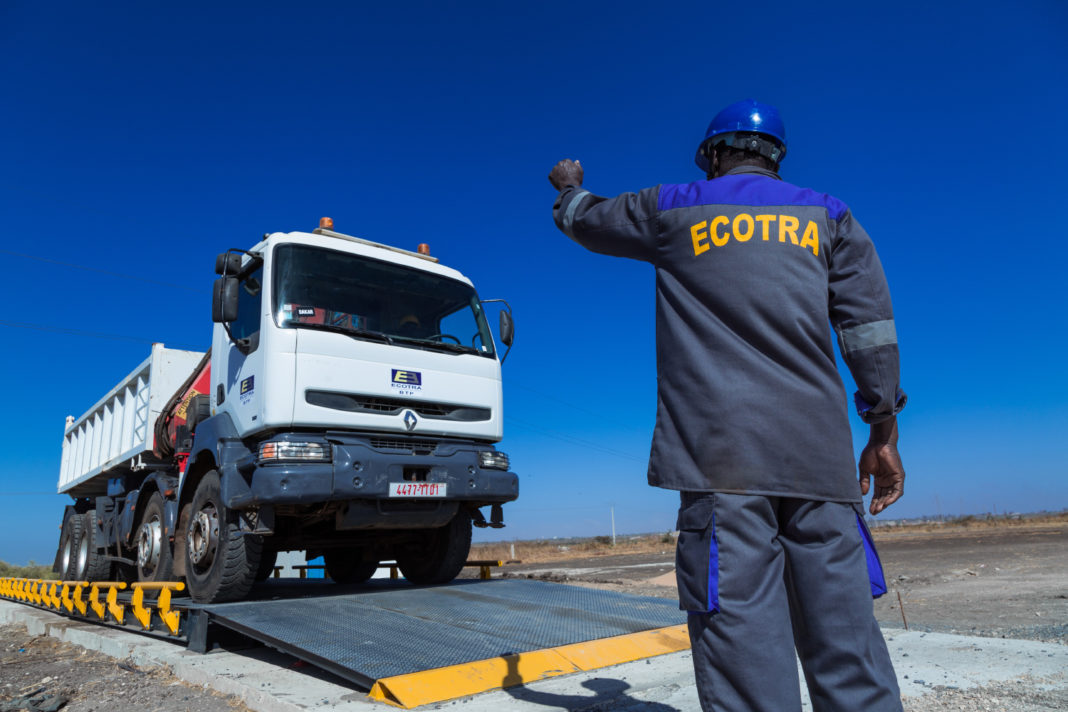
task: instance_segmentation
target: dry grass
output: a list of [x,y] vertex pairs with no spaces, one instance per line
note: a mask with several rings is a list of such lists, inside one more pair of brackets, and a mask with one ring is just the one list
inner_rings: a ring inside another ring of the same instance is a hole
[[910,522],[901,524],[889,524],[873,527],[872,534],[875,539],[886,539],[902,537],[932,535],[930,536],[969,534],[996,529],[1046,529],[1063,527],[1068,524],[1068,511],[1055,513],[1045,513],[1022,515],[971,515],[949,518],[943,521]]
[[[661,533],[618,536],[614,547],[609,536],[585,538],[522,540],[503,542],[476,543],[472,545],[470,558],[508,561],[513,559],[526,563],[537,563],[603,556],[634,554],[672,554],[675,546],[675,533]],[[1068,512],[1021,515],[972,515],[948,519],[942,522],[934,521],[903,522],[872,527],[873,536],[878,540],[912,536],[935,536],[974,533],[978,531],[1002,528],[1024,528],[1043,529],[1068,525]]]
[[660,534],[648,534],[617,536],[616,545],[612,546],[611,537],[603,536],[588,538],[577,538],[478,543],[472,545],[470,559],[509,560],[515,559],[527,563],[535,563],[602,556],[630,554],[656,554],[674,552],[675,536],[671,532]]
[[58,574],[54,573],[50,565],[36,564],[32,559],[26,566],[19,566],[10,564],[4,561],[0,560],[0,576],[5,577],[27,578],[38,579],[59,579]]

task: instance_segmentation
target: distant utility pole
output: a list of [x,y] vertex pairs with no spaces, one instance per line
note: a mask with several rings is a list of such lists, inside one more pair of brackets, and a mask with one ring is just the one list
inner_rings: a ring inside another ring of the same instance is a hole
[[616,545],[616,534],[615,527],[614,510],[614,506],[610,508],[611,522],[612,542],[612,546],[615,547]]

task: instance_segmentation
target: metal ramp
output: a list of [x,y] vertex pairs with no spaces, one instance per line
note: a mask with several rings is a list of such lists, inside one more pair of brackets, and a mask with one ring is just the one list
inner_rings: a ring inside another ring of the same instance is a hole
[[[190,648],[203,651],[209,647],[213,627],[222,626],[322,668],[370,690],[371,697],[403,707],[411,707],[552,676],[596,668],[688,648],[684,615],[673,600],[644,597],[532,580],[499,579],[488,581],[455,581],[448,585],[417,588],[405,583],[374,582],[339,594],[337,586],[257,587],[258,600],[200,606],[187,604],[192,617],[188,630]],[[287,597],[270,600],[273,593]]]

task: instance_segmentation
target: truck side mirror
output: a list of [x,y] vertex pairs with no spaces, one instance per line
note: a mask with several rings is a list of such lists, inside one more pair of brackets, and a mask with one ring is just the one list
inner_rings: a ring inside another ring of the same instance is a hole
[[241,270],[243,254],[239,252],[225,252],[217,255],[215,266],[215,273],[219,275],[237,276]]
[[238,316],[238,296],[239,282],[238,278],[229,276],[216,279],[213,286],[212,319],[214,323],[228,323],[236,320]]
[[502,343],[509,347],[512,345],[514,334],[514,323],[510,313],[506,311],[501,311],[499,315],[499,331]]

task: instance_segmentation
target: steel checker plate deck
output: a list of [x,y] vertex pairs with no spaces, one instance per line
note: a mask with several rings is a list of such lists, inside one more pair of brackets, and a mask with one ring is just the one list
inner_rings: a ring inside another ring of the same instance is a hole
[[472,586],[401,587],[294,600],[253,601],[203,606],[213,621],[326,669],[361,686],[370,687],[375,680],[460,664],[686,623],[674,600],[651,598],[545,582],[524,580],[491,580]]

